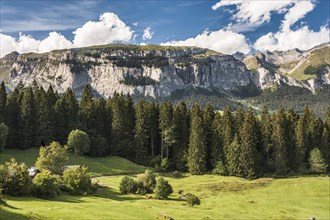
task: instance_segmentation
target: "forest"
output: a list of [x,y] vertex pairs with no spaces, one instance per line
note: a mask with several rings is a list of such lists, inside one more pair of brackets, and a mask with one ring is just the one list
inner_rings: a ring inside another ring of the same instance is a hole
[[324,171],[330,161],[330,108],[324,110],[324,119],[317,117],[310,108],[306,107],[303,114],[298,114],[292,109],[280,109],[273,113],[268,112],[267,107],[263,108],[260,114],[256,114],[252,109],[238,109],[234,111],[227,107],[222,113],[214,109],[210,104],[203,108],[196,104],[189,108],[183,101],[175,104],[165,101],[160,103],[143,100],[134,103],[129,95],[115,94],[111,97],[104,99],[93,95],[90,86],[85,86],[81,98],[77,99],[71,89],[60,95],[50,87],[46,91],[35,83],[29,88],[20,84],[8,95],[3,82],[0,89],[0,134],[8,133],[5,141],[0,141],[0,149],[25,149],[49,145],[53,140],[66,145],[70,131],[79,130],[87,134],[90,142],[90,148],[79,151],[79,154],[94,157],[103,157],[109,155],[114,155],[126,158],[140,164],[154,167],[157,170],[170,170],[187,171],[193,174],[201,174],[210,172],[222,175],[229,175],[253,179],[262,176],[266,173],[273,173],[279,175],[286,175],[292,172],[305,172],[314,166]]

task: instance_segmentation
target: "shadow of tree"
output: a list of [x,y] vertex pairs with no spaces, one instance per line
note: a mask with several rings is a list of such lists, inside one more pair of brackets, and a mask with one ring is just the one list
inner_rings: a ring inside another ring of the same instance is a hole
[[125,195],[115,191],[113,191],[109,188],[107,187],[103,187],[99,189],[99,191],[92,195],[95,197],[103,198],[108,199],[110,199],[118,201],[134,201],[144,199],[144,198],[138,195],[132,195],[134,194],[126,195]]
[[2,208],[0,204],[0,219],[14,219],[16,220],[27,219],[29,218],[21,214],[12,212],[9,210],[3,208],[3,205]]

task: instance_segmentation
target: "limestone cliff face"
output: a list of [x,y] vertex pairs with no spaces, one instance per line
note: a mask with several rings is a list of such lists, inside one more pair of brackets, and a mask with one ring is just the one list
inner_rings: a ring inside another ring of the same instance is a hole
[[174,91],[183,90],[191,87],[222,91],[228,93],[238,90],[242,87],[247,86],[252,82],[260,89],[266,89],[276,85],[287,85],[307,88],[312,91],[330,83],[330,47],[328,43],[306,51],[297,50],[268,52],[262,53],[258,52],[252,55],[236,54],[232,56],[219,53],[205,49],[192,47],[167,47],[155,45],[140,46],[134,45],[109,45],[54,51],[42,54],[31,53],[27,54],[19,54],[14,52],[0,59],[0,81],[6,81],[8,88],[14,88],[21,80],[25,86],[32,84],[34,80],[46,89],[51,85],[60,93],[71,87],[78,96],[86,84],[90,84],[95,93],[105,97],[111,96],[114,92],[156,98],[169,97]]
[[147,47],[136,47],[123,46],[123,48],[113,48],[110,46],[103,48],[88,48],[57,51],[43,54],[21,54],[13,53],[0,60],[3,78],[10,86],[14,87],[21,81],[26,85],[32,84],[34,80],[46,89],[51,84],[58,92],[64,92],[67,88],[71,88],[78,94],[86,84],[90,84],[94,91],[100,95],[107,97],[116,92],[126,94],[148,96],[156,98],[169,96],[173,91],[180,90],[190,87],[201,87],[207,89],[217,89],[229,91],[235,90],[238,86],[247,86],[250,82],[249,72],[243,63],[232,56],[219,54],[215,52],[199,48],[175,48],[161,47],[154,49],[150,49]]

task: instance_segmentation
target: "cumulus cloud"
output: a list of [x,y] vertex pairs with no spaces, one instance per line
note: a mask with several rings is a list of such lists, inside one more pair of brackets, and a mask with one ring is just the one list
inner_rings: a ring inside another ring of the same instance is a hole
[[152,28],[148,27],[145,29],[144,30],[142,38],[144,40],[148,40],[152,39],[152,38],[154,34],[151,30],[151,29]]
[[330,38],[329,39],[330,33],[329,28],[325,26],[321,27],[319,31],[315,32],[316,31],[311,30],[306,26],[305,26],[297,30],[282,30],[276,33],[269,33],[259,38],[254,44],[254,48],[261,51],[270,50],[268,51],[281,50],[288,50],[292,49],[297,48],[304,50],[306,50],[323,43],[329,42]]
[[223,0],[212,6],[213,11],[223,7],[234,5],[237,7],[237,12],[233,16],[233,20],[234,18],[237,22],[244,23],[251,23],[260,25],[266,22],[269,22],[271,18],[271,14],[275,12],[278,13],[284,13],[287,9],[288,6],[292,6],[296,0],[291,0],[277,1],[269,0],[251,1],[241,0],[235,1]]
[[93,21],[89,21],[72,33],[76,34],[73,41],[74,46],[78,47],[107,44],[117,42],[127,42],[131,40],[133,36],[133,32],[130,27],[125,24],[116,14],[112,13],[105,13],[100,16],[99,21],[95,22]]
[[219,30],[217,31],[209,32],[205,32],[193,38],[191,38],[181,41],[174,41],[163,43],[163,45],[182,46],[196,46],[206,48],[227,54],[231,54],[239,51],[243,53],[249,53],[250,49],[246,39],[244,35],[227,30]]
[[128,26],[114,13],[105,13],[100,16],[99,21],[89,21],[79,28],[74,31],[74,38],[72,42],[59,33],[55,32],[50,32],[48,37],[42,40],[38,40],[29,35],[20,34],[18,40],[10,36],[0,33],[1,46],[0,47],[0,58],[13,51],[16,51],[20,53],[35,52],[46,52],[57,49],[62,49],[76,47],[80,47],[98,45],[120,42],[128,42],[134,38],[134,31]]

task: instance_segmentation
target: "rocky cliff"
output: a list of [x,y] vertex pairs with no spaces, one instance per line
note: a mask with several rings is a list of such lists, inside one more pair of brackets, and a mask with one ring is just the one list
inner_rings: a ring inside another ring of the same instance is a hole
[[[90,84],[96,94],[106,97],[110,96],[115,92],[140,96],[147,96],[155,98],[169,97],[174,91],[190,88],[200,88],[221,91],[228,94],[253,83],[260,89],[268,88],[276,84],[285,84],[308,88],[313,91],[325,84],[330,84],[329,73],[329,44],[305,52],[297,50],[285,52],[276,52],[258,53],[247,56],[242,55],[238,57],[222,54],[205,49],[192,47],[169,47],[154,45],[141,46],[133,45],[110,45],[54,51],[42,54],[31,53],[27,54],[19,54],[14,52],[0,59],[0,79],[6,82],[9,88],[14,88],[21,80],[25,86],[32,84],[34,80],[46,89],[51,84],[58,92],[63,92],[68,88],[72,88],[78,95],[86,84]],[[313,62],[319,58],[323,62]],[[309,69],[306,74],[305,68]],[[300,79],[296,76],[305,77]]]

